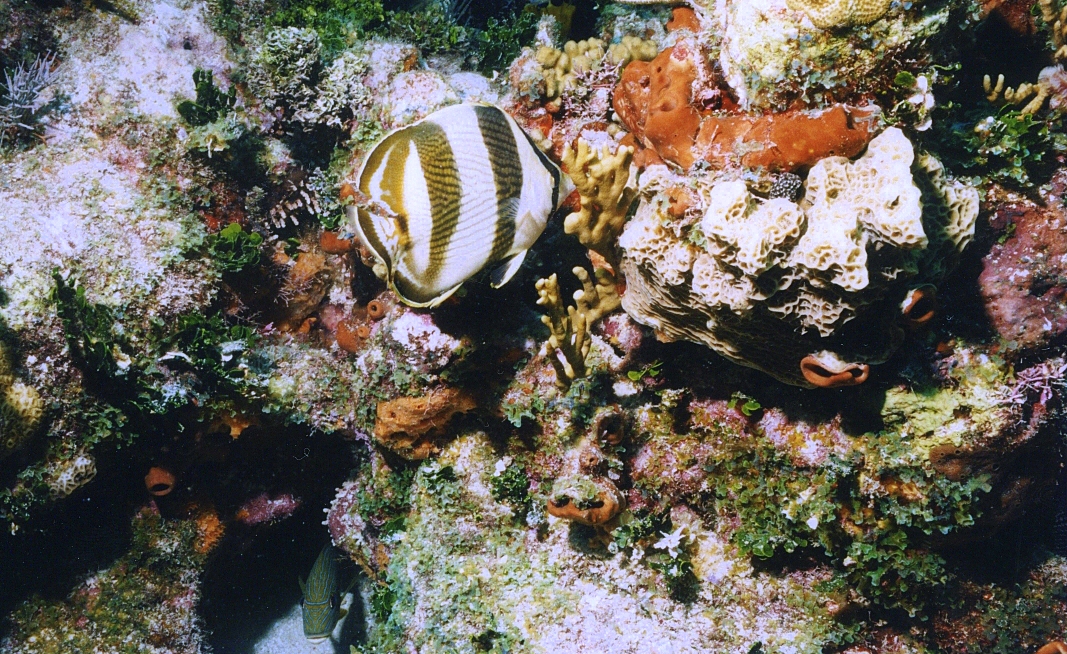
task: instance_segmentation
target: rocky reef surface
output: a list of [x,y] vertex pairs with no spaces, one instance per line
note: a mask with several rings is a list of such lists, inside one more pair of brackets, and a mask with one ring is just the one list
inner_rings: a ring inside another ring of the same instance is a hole
[[[0,0],[0,576],[0,652],[504,652],[1067,653],[1067,455],[1063,396],[1067,381],[1067,7],[1054,0],[723,0],[532,3],[448,0],[131,0],[77,3]],[[392,293],[346,215],[361,200],[356,173],[381,137],[456,103],[489,103],[507,111],[575,186],[508,284],[492,289],[487,271],[435,309],[411,309]],[[333,545],[352,605],[329,642],[302,641],[299,584],[325,543]]]

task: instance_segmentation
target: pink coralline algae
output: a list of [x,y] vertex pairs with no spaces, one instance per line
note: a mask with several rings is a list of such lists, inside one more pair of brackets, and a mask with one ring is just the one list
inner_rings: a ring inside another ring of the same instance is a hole
[[1014,233],[1001,244],[995,244],[984,260],[979,282],[987,313],[993,327],[1000,336],[1022,349],[1038,348],[1047,345],[1067,331],[1067,287],[1063,283],[1067,276],[1067,218],[1061,210],[1030,205],[1008,205],[1000,208],[991,219],[994,226],[1013,227]]
[[300,506],[301,501],[288,494],[282,494],[272,499],[268,494],[264,493],[246,502],[240,507],[235,516],[238,521],[247,525],[254,525],[273,522],[289,517]]

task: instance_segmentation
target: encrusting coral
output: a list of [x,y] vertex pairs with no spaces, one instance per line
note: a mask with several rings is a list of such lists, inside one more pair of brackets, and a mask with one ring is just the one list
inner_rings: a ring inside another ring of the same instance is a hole
[[619,307],[619,299],[613,277],[607,270],[600,268],[595,269],[596,280],[591,280],[588,273],[583,267],[574,267],[573,272],[584,288],[575,292],[574,297],[577,306],[565,306],[560,293],[556,273],[545,279],[541,279],[535,284],[539,295],[538,304],[544,306],[549,314],[542,316],[542,322],[549,327],[551,333],[546,345],[547,355],[556,373],[557,385],[566,389],[574,380],[586,376],[585,361],[590,349],[589,330],[597,320]]
[[17,379],[12,371],[6,347],[0,344],[0,461],[15,450],[23,446],[39,425],[44,412],[44,403],[36,389]]
[[50,468],[49,472],[48,485],[54,497],[66,497],[95,478],[97,471],[95,458],[87,452],[82,451],[67,459],[55,462]]
[[891,5],[891,0],[787,0],[788,6],[792,9],[804,12],[815,26],[824,29],[832,29],[869,24],[879,19],[886,14]]
[[660,339],[702,342],[733,361],[763,370],[783,381],[803,386],[855,384],[867,379],[866,364],[882,362],[902,340],[899,310],[893,310],[915,286],[937,283],[972,236],[978,211],[977,191],[942,178],[940,166],[932,157],[921,156],[913,172],[914,150],[902,131],[892,128],[872,140],[867,153],[854,162],[842,157],[823,158],[808,174],[802,204],[780,198],[758,201],[741,181],[720,181],[705,190],[705,215],[686,240],[663,217],[660,203],[645,200],[620,238],[627,289],[621,300],[624,308],[635,320],[654,327]]

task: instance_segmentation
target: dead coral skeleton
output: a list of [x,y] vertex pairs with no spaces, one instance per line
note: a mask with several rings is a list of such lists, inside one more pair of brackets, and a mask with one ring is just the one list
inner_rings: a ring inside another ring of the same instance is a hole
[[584,377],[587,372],[585,361],[590,349],[589,329],[597,320],[618,308],[620,302],[612,275],[604,269],[595,269],[595,283],[584,268],[576,267],[572,271],[582,284],[583,288],[573,294],[577,306],[564,306],[560,293],[556,274],[537,282],[536,287],[540,297],[537,303],[545,307],[548,313],[542,317],[542,322],[549,327],[551,333],[546,346],[548,357],[555,369],[558,387],[567,389],[573,380]]
[[1001,404],[1006,405],[1016,410],[1026,405],[1032,398],[1036,396],[1038,404],[1045,405],[1057,395],[1067,384],[1067,362],[1062,358],[1054,358],[1031,367],[1017,373],[1015,384],[1001,392],[999,400]]
[[568,145],[561,158],[580,195],[580,210],[565,217],[564,228],[566,233],[576,235],[582,245],[599,254],[614,266],[618,260],[615,254],[614,244],[625,223],[629,209],[637,195],[636,190],[630,186],[630,165],[633,154],[633,148],[626,146],[619,147],[613,155],[608,145],[598,151],[584,139],[579,138],[575,150]]
[[37,56],[34,61],[28,64],[20,64],[12,71],[4,71],[4,86],[0,91],[0,148],[4,145],[5,137],[9,135],[16,136],[33,133],[37,128],[36,124],[52,107],[53,103],[41,104],[40,94],[56,80],[53,71],[55,55]]

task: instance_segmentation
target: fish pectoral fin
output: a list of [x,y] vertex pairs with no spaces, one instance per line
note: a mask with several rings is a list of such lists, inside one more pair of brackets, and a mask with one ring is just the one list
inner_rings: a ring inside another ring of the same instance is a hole
[[339,610],[338,617],[338,621],[345,618],[348,614],[348,609],[343,608]]
[[505,260],[503,264],[490,273],[490,285],[494,288],[498,288],[504,285],[513,277],[520,267],[524,260],[528,250],[523,250],[509,259]]

